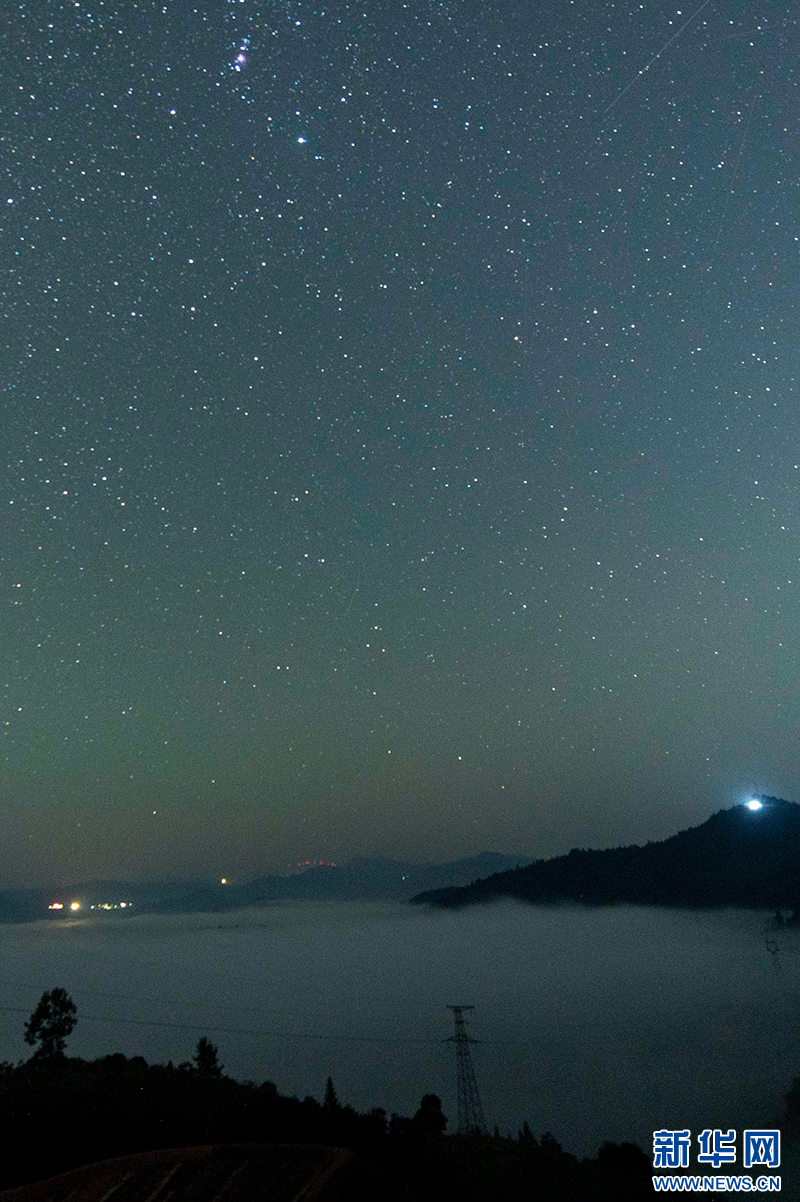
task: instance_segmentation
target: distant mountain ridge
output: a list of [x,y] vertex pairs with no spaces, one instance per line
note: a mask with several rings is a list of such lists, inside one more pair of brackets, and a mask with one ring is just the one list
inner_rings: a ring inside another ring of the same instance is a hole
[[602,850],[574,849],[566,855],[501,872],[466,886],[419,892],[411,902],[451,908],[508,898],[537,903],[571,901],[594,905],[621,903],[698,907],[731,906],[774,909],[800,906],[800,804],[762,795],[760,808],[752,809],[746,804],[719,811],[700,826],[688,829],[659,842]]
[[[407,899],[410,893],[422,889],[459,886],[497,872],[531,862],[530,856],[483,852],[475,856],[440,864],[405,862],[384,858],[357,858],[338,867],[315,866],[291,875],[267,875],[242,884],[195,882],[136,883],[113,881],[93,881],[67,887],[0,891],[0,923],[21,922],[68,916],[70,903],[79,902],[78,918],[105,906],[127,903],[122,913],[162,913],[221,912],[278,900],[330,900]],[[51,911],[49,906],[56,901],[64,909]]]
[[198,885],[179,896],[164,899],[156,908],[161,912],[212,910],[226,910],[278,900],[329,900],[408,899],[409,893],[421,887],[427,889],[462,885],[486,875],[531,862],[529,857],[483,852],[473,857],[441,864],[409,863],[386,858],[358,858],[336,867],[314,866],[301,873],[284,876],[268,875],[242,885]]

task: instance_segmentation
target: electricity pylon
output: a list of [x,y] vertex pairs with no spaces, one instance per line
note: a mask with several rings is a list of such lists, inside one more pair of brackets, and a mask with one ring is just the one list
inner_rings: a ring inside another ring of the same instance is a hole
[[452,1042],[456,1045],[457,1069],[458,1131],[460,1136],[472,1137],[486,1134],[486,1125],[475,1076],[469,1044],[480,1042],[468,1036],[464,1012],[474,1010],[474,1006],[461,1006],[451,1005],[446,1007],[454,1012],[455,1024],[455,1034],[444,1042]]

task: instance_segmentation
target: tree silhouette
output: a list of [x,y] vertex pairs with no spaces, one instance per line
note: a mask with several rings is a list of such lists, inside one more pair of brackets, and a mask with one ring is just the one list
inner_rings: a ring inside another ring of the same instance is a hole
[[30,1045],[39,1045],[31,1060],[52,1061],[64,1058],[66,1040],[73,1030],[77,1022],[77,1010],[72,1000],[65,990],[57,987],[51,991],[44,992],[30,1018],[25,1025],[25,1041]]
[[339,1111],[341,1108],[331,1077],[329,1076],[326,1083],[326,1088],[323,1109],[329,1113]]
[[199,1038],[195,1054],[193,1058],[197,1072],[206,1077],[220,1078],[222,1074],[223,1066],[219,1064],[218,1049],[206,1036]]
[[447,1119],[442,1111],[441,1099],[437,1095],[427,1094],[422,1097],[421,1105],[413,1117],[412,1126],[416,1134],[429,1139],[434,1139],[444,1134],[447,1123]]

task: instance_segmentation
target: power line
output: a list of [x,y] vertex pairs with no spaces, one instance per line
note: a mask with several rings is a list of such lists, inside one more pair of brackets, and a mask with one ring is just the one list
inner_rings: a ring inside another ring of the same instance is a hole
[[[291,1032],[223,1025],[207,1020],[188,1021],[135,1019],[116,1016],[89,1014],[79,1009],[79,1020],[110,1025],[123,1025],[170,1029],[206,1031],[225,1034],[258,1036],[267,1038],[305,1040],[329,1040],[343,1042],[387,1044],[438,1045],[442,1042],[440,1038],[433,1038],[354,1034],[318,1031],[312,1032]],[[497,1048],[504,1047],[536,1050],[539,1046],[538,1041],[515,1038],[496,1038],[478,1041],[484,1046]],[[281,1007],[271,1007],[276,1011],[289,1017],[319,1019],[323,1016],[313,1012],[291,1011]],[[0,1013],[15,1013],[30,1016],[30,1007],[0,1005]],[[100,997],[112,998],[124,996],[112,991],[81,989]],[[5,982],[20,987],[35,989],[39,987],[22,981]],[[163,998],[139,998],[140,1001],[163,1001]],[[456,1042],[452,1037],[444,1042]],[[253,1011],[257,1007],[245,1007]]]
[[[302,1040],[328,1040],[350,1042],[397,1044],[438,1045],[442,1042],[439,1038],[388,1036],[372,1036],[325,1032],[303,1033],[223,1026],[208,1021],[180,1022],[165,1020],[145,1020],[94,1015],[79,1011],[79,1020],[114,1025],[128,1025],[171,1029],[207,1031],[214,1033],[250,1035],[279,1039],[283,1038]],[[491,1039],[472,1042],[491,1047],[505,1047],[534,1050],[539,1046],[536,1041],[513,1039]],[[0,1005],[0,1012],[30,1015],[30,1007]],[[443,1042],[455,1042],[452,1036]]]
[[[114,1025],[128,1025],[159,1028],[205,1031],[216,1033],[259,1036],[270,1038],[281,1038],[303,1040],[329,1040],[346,1042],[412,1044],[433,1045],[441,1042],[436,1039],[427,1039],[416,1037],[394,1037],[341,1034],[326,1032],[306,1033],[271,1031],[256,1029],[220,1026],[213,1023],[199,1022],[190,1023],[159,1020],[142,1020],[92,1015],[81,1012],[78,1020]],[[28,1009],[21,1007],[0,1006],[0,1012],[28,1014]]]

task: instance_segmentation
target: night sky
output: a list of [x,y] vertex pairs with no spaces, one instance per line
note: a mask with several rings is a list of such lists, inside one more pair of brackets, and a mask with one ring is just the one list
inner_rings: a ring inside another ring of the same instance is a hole
[[38,0],[9,7],[1,19],[2,425],[2,881],[6,886],[102,877],[248,877],[308,859],[377,854],[438,861],[488,849],[540,855],[663,837],[756,790],[796,799],[800,605],[798,353],[798,23],[787,0],[699,4],[446,0],[125,2]]

